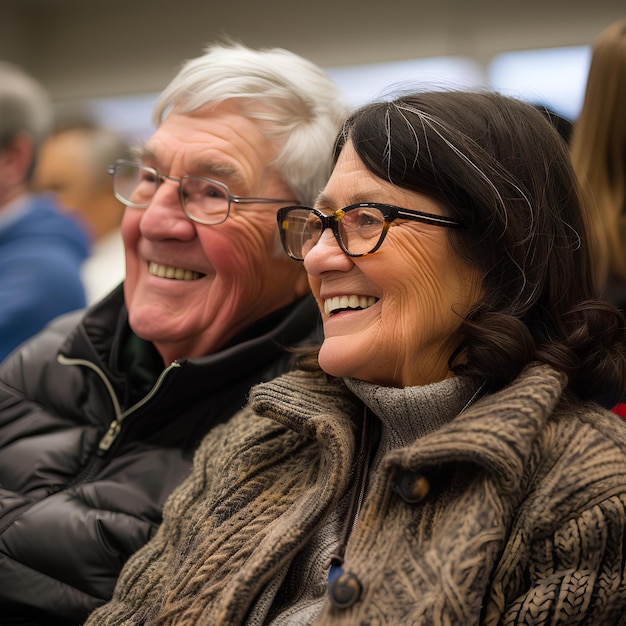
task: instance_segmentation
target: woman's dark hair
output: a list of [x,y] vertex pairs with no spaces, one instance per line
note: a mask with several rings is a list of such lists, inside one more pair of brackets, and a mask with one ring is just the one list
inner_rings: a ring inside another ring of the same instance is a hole
[[452,371],[485,378],[494,390],[512,381],[529,361],[538,360],[568,374],[570,389],[583,398],[606,396],[616,400],[626,391],[626,320],[616,308],[597,299],[590,256],[588,228],[565,143],[543,115],[531,105],[499,94],[439,91],[408,94],[390,102],[371,103],[352,114],[346,122],[335,146],[335,159],[349,140],[367,169],[380,178],[402,188],[424,194],[441,206],[447,215],[463,222],[468,229],[448,232],[456,253],[483,272],[482,296],[461,325],[449,366]]

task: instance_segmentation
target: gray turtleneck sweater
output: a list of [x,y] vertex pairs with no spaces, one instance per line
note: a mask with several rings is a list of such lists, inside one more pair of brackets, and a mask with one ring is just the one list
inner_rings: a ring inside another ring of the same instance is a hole
[[[384,387],[360,380],[349,378],[343,379],[345,384],[363,403],[378,421],[379,439],[375,448],[373,459],[357,458],[357,462],[371,464],[370,478],[382,460],[390,451],[408,446],[418,439],[436,430],[459,414],[480,397],[484,387],[468,377],[454,377],[433,384],[400,388]],[[305,626],[313,623],[326,600],[329,558],[341,542],[342,529],[347,516],[351,517],[353,526],[357,524],[358,511],[350,511],[350,502],[356,485],[353,476],[351,488],[340,500],[337,507],[330,510],[304,550],[295,558],[278,591],[277,580],[267,589],[252,613],[253,617],[247,624],[254,625],[270,624],[274,626]],[[369,478],[367,490],[372,482]]]

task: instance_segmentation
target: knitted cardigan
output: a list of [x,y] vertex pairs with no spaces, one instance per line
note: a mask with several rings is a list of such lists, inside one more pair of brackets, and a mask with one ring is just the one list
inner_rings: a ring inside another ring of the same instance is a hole
[[[565,377],[547,365],[531,365],[508,387],[482,398],[456,418],[408,446],[388,453],[376,468],[358,523],[350,536],[345,564],[363,585],[359,601],[341,610],[327,600],[315,623],[334,625],[412,625],[581,624],[597,626],[626,624],[626,423],[596,404],[567,399]],[[111,601],[93,613],[87,625],[227,625],[264,623],[255,618],[254,606],[270,586],[276,588],[289,565],[350,487],[350,469],[355,463],[355,426],[363,407],[342,383],[318,371],[297,371],[253,388],[249,407],[231,421],[209,433],[196,455],[192,475],[167,501],[163,523],[154,539],[128,561]],[[423,501],[411,504],[402,499],[398,481],[405,476],[426,476],[431,487]]]

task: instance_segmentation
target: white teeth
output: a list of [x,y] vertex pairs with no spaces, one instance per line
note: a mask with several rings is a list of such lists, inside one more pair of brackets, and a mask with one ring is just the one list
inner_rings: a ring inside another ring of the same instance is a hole
[[178,280],[184,280],[186,281],[195,280],[203,276],[201,273],[186,269],[163,265],[153,262],[149,262],[149,272],[154,275],[160,277]]
[[324,301],[324,308],[326,315],[338,310],[349,309],[365,309],[371,307],[377,302],[377,298],[371,296],[343,295],[341,296],[335,296]]

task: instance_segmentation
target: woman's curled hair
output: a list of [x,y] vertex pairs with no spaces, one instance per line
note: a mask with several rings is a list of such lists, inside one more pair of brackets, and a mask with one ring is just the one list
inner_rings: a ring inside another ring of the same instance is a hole
[[568,375],[570,390],[583,399],[602,396],[617,401],[626,388],[626,323],[619,310],[597,298],[588,228],[566,145],[547,119],[531,105],[496,93],[437,91],[409,94],[388,102],[377,102],[361,108],[348,118],[335,146],[335,159],[347,141],[351,142],[362,162],[374,175],[397,186],[428,196],[451,217],[464,223],[466,229],[448,231],[453,248],[461,258],[480,269],[483,276],[481,297],[460,326],[450,361],[451,371],[481,377],[495,390],[512,381],[531,360],[547,363]]

